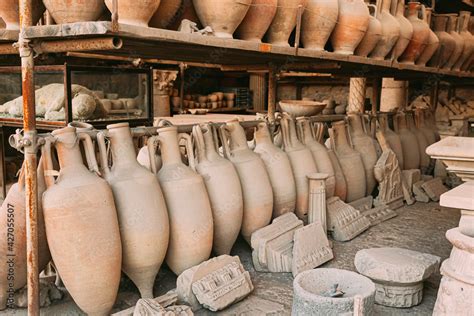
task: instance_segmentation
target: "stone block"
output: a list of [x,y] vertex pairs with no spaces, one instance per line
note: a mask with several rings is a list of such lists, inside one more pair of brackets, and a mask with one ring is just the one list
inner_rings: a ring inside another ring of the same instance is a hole
[[372,196],[368,196],[349,203],[348,204],[354,208],[362,212],[372,209],[373,203],[374,200]]
[[[378,183],[378,195],[374,201],[375,206],[387,205],[389,208],[394,210],[403,206],[404,195],[403,190],[403,177],[401,172],[396,154],[391,149],[384,149],[382,156],[378,160],[374,168],[374,175]],[[380,132],[377,136],[382,144],[384,139]]]
[[172,305],[165,308],[161,305],[154,299],[140,299],[137,303],[133,312],[133,316],[190,316],[194,315],[190,307],[185,305]]
[[356,209],[345,203],[337,197],[333,197],[327,200],[328,224],[328,230],[331,231],[333,238],[338,241],[346,241],[351,240],[370,227],[370,221]]
[[225,311],[216,313],[219,315],[249,315],[247,316],[255,315],[274,316],[287,314],[283,305],[269,300],[264,299],[254,295],[252,295],[240,302],[227,308]]
[[415,183],[420,181],[421,179],[421,173],[420,169],[412,169],[408,170],[403,170],[402,172],[402,176],[406,183],[410,191],[412,195],[413,193],[412,188]]
[[399,215],[394,211],[389,208],[385,205],[381,205],[362,212],[362,216],[363,214],[370,222],[370,226],[374,226],[397,216]]
[[424,181],[421,180],[413,184],[413,191],[416,201],[419,202],[428,203],[430,200],[429,196],[426,193],[423,189],[422,186],[424,182]]
[[[178,299],[177,294],[175,290],[171,290],[165,294],[156,298],[152,299],[146,299],[145,302],[140,302],[140,299],[136,304],[136,305],[129,308],[116,313],[112,314],[112,316],[133,316],[137,307],[141,305],[141,311],[143,307],[145,310],[149,310],[145,307],[149,305],[152,307],[151,312],[154,312],[153,308],[158,308],[157,305],[161,306],[161,308],[164,308],[166,312],[174,312],[174,314],[162,314],[164,315],[175,316],[173,315],[182,316],[193,315],[191,308],[188,306],[179,305],[175,305]],[[154,314],[149,314],[143,313],[137,315],[156,315]],[[184,312],[176,313],[177,310],[181,310]],[[160,310],[162,313],[162,309],[157,309]]]
[[441,195],[447,192],[448,192],[448,190],[444,185],[441,179],[442,178],[436,178],[426,181],[422,184],[422,188],[433,202],[439,202],[440,198]]

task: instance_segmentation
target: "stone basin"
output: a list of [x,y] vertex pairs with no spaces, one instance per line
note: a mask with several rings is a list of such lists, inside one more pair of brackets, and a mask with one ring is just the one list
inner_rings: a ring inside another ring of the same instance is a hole
[[279,102],[279,104],[282,111],[287,113],[294,117],[311,116],[315,115],[321,112],[327,105],[327,103],[307,100],[283,100]]

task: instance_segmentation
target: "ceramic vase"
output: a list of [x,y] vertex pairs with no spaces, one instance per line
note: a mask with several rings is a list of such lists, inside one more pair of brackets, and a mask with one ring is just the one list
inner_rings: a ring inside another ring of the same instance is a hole
[[183,0],[165,0],[160,3],[158,8],[152,17],[149,22],[149,27],[161,28],[166,29],[176,18],[177,20],[177,15],[183,5]]
[[457,14],[448,14],[448,32],[454,40],[456,44],[455,48],[453,52],[449,58],[448,61],[443,68],[447,69],[451,69],[461,57],[464,49],[464,38],[459,34],[458,30],[458,18]]
[[433,14],[434,22],[434,30],[440,42],[440,46],[435,53],[432,59],[430,60],[429,65],[435,67],[444,67],[449,60],[453,53],[456,48],[456,43],[453,37],[447,32],[446,33],[448,22],[449,16],[445,14],[439,14],[441,15]]
[[460,34],[463,39],[465,44],[463,52],[461,56],[458,60],[453,66],[453,70],[458,71],[462,70],[462,67],[471,56],[472,58],[474,51],[474,42],[472,34],[468,30],[469,23],[471,15],[471,12],[467,11],[461,11],[459,17]]
[[382,37],[382,25],[381,21],[377,19],[378,15],[378,9],[375,5],[367,4],[368,7],[373,9],[373,15],[370,16],[369,26],[366,33],[364,37],[360,43],[357,47],[355,51],[355,55],[359,56],[366,57],[373,51],[381,39]]
[[[414,64],[415,62],[427,47],[430,35],[430,26],[423,20],[426,20],[426,14],[425,7],[418,2],[408,2],[408,19],[413,27],[413,35],[407,47],[399,59],[401,63]],[[419,19],[419,13],[421,7],[422,15],[423,19]]]
[[436,133],[430,128],[426,125],[425,120],[425,114],[424,112],[428,110],[416,109],[415,111],[415,115],[416,127],[422,132],[426,139],[428,143],[428,145],[431,145],[437,142],[436,135]]
[[[473,47],[474,45],[474,16],[471,16],[469,20],[467,33],[465,34],[470,34],[471,36],[470,42]],[[474,51],[469,58],[465,61],[461,67],[461,70],[464,71],[468,71],[472,69],[472,65],[474,64]]]
[[[434,32],[430,26],[430,36],[428,42],[428,43],[425,49],[416,61],[416,64],[421,66],[425,66],[427,63],[433,56],[439,47],[440,45],[440,41],[437,36]],[[432,9],[430,8],[426,8],[426,12],[425,21],[427,25],[431,25]]]
[[[157,10],[160,5],[161,0],[124,0],[126,1],[120,0],[122,1],[118,1],[118,22],[124,24],[146,27],[148,27],[148,24],[154,14]],[[105,0],[105,3],[108,9],[112,12],[113,0]]]
[[[19,1],[13,0],[4,0],[0,2],[0,17],[5,23],[5,28],[8,30],[20,30],[19,7]],[[46,9],[41,0],[31,0],[32,6],[32,13],[33,25],[36,25]]]
[[430,158],[426,153],[426,149],[429,145],[427,140],[423,132],[416,127],[413,112],[412,114],[411,112],[407,114],[407,126],[410,131],[415,135],[417,140],[419,152],[420,154],[420,169],[422,173],[425,173],[428,169],[430,165]]
[[404,163],[403,150],[400,138],[389,126],[388,121],[388,114],[384,113],[380,113],[378,117],[379,127],[380,125],[380,130],[384,136],[393,152],[396,154],[399,165],[401,170],[404,170]]
[[382,60],[390,53],[397,42],[400,36],[400,24],[395,16],[393,16],[390,12],[392,0],[383,0],[378,3],[380,7],[378,17],[382,25],[382,37],[375,48],[371,53],[370,57],[375,59]]
[[270,26],[277,12],[277,8],[278,0],[253,0],[251,6],[242,22],[240,24],[236,31],[236,37],[240,39],[261,43],[263,37]]
[[49,0],[43,0],[44,5],[56,23],[60,24],[69,23],[92,21],[96,21],[102,14],[105,8],[104,0],[88,0],[82,1],[74,0],[76,1]]
[[304,10],[307,5],[309,0],[278,0],[277,11],[275,16],[266,34],[266,40],[271,44],[279,46],[291,46],[288,42],[289,38],[297,23],[297,18],[298,12],[300,5]]
[[400,26],[400,35],[398,40],[393,49],[392,54],[392,59],[396,61],[400,57],[407,47],[410,41],[413,36],[413,26],[408,19],[404,15],[405,4],[405,0],[394,0],[393,5],[393,9],[394,15],[398,21]]
[[347,184],[342,168],[338,159],[335,153],[332,149],[328,149],[328,154],[329,156],[334,170],[336,182],[335,188],[334,195],[335,196],[339,197],[342,201],[346,201],[347,197]]
[[304,48],[320,51],[323,51],[328,39],[336,24],[339,11],[338,0],[309,0],[305,11],[302,17],[301,34],[301,38]]
[[404,112],[400,112],[395,116],[396,124],[396,133],[399,135],[402,146],[403,154],[403,158],[404,170],[416,169],[420,169],[420,154],[418,141],[416,136],[408,129],[407,124],[407,120],[406,116]]

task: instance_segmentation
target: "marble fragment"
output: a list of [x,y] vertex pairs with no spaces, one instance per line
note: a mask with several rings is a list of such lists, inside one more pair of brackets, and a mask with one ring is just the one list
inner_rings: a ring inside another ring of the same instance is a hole
[[419,202],[428,203],[430,200],[429,196],[426,193],[423,189],[422,186],[424,182],[424,181],[421,180],[413,184],[413,191],[416,201]]
[[448,192],[448,190],[444,185],[441,179],[442,178],[433,178],[433,179],[426,181],[422,184],[422,188],[433,202],[439,202],[440,198],[441,195],[447,192]]
[[345,203],[338,197],[333,197],[327,200],[328,225],[328,229],[332,234],[333,238],[338,241],[347,241],[354,238],[370,227],[370,221],[356,209]]

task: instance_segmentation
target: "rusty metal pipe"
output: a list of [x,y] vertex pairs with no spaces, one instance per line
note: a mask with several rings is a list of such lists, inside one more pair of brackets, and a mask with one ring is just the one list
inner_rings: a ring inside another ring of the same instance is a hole
[[276,70],[272,67],[269,72],[268,83],[268,118],[271,123],[275,122],[276,102],[276,91],[277,87]]
[[40,42],[36,45],[35,50],[42,53],[52,53],[71,52],[90,51],[94,51],[117,50],[123,47],[123,42],[120,38],[116,37],[104,37],[106,38],[84,39],[68,40],[48,41]]
[[0,55],[18,55],[19,51],[18,52],[18,48],[13,47],[12,44],[0,44]]

